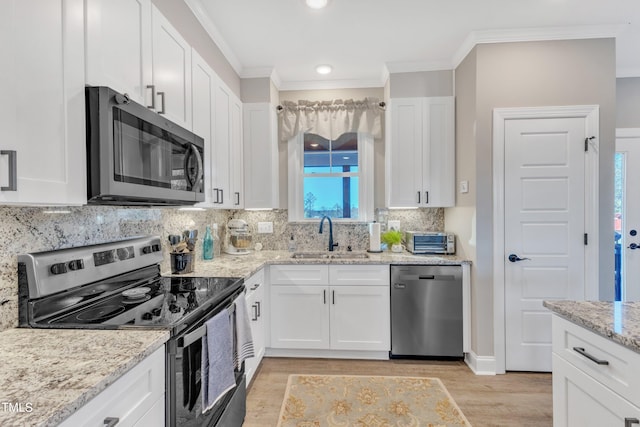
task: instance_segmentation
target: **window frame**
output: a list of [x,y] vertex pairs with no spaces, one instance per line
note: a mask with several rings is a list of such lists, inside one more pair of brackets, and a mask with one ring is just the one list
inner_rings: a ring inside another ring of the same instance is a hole
[[[337,218],[332,217],[332,221],[343,223],[357,223],[370,222],[374,215],[374,139],[370,134],[358,132],[358,185],[359,189],[358,206],[358,218]],[[288,158],[288,216],[289,222],[311,223],[318,222],[318,218],[304,218],[304,133],[299,133],[287,142]],[[328,174],[317,174],[319,178]]]

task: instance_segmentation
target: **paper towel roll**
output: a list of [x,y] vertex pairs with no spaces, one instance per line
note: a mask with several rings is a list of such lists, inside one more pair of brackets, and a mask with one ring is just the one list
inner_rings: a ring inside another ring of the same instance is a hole
[[369,224],[370,244],[369,252],[380,252],[381,248],[380,241],[380,236],[381,228],[380,223],[374,222]]

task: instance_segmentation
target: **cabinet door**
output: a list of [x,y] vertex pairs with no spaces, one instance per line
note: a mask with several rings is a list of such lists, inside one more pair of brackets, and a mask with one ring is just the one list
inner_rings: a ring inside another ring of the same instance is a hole
[[276,131],[277,124],[274,106],[269,103],[243,104],[243,126],[245,185],[245,208],[279,208],[278,196],[279,186],[279,162]]
[[231,177],[230,158],[231,120],[231,91],[222,82],[218,80],[215,90],[214,100],[215,100],[214,118],[215,122],[214,129],[212,172],[212,195],[213,203],[219,207],[230,207],[231,193],[230,195]]
[[150,105],[151,100],[150,91],[146,85],[152,85],[151,0],[85,0],[86,30],[85,34],[86,46],[86,82],[92,86],[107,86],[119,92],[128,94],[131,99],[143,105]]
[[609,426],[626,426],[625,419],[640,419],[640,409],[589,376],[554,353],[553,358],[553,423],[554,427],[590,426],[594,427]]
[[243,107],[241,102],[237,97],[233,96],[231,100],[231,178],[231,207],[235,209],[240,209],[244,208],[244,182],[243,149],[243,136],[242,111]]
[[214,148],[213,144],[214,102],[214,98],[216,82],[216,76],[214,72],[199,54],[194,50],[192,50],[192,90],[193,132],[204,139],[204,171],[205,193],[205,201],[196,205],[198,206],[213,206],[212,181],[212,174],[214,170],[213,152]]
[[455,205],[455,150],[454,127],[454,102],[453,97],[431,97],[424,100],[423,109],[423,128],[422,133],[423,137],[422,156],[422,185],[421,206],[428,207],[449,207]]
[[330,323],[331,349],[342,350],[371,350],[390,351],[390,315],[389,286],[331,286],[330,291],[331,302]]
[[249,315],[255,356],[245,361],[245,367],[247,382],[249,384],[265,353],[266,336],[264,317],[265,309],[264,305],[265,297],[265,279],[264,270],[261,270],[244,282],[247,289],[247,311]]
[[387,138],[386,155],[386,195],[388,207],[412,207],[419,206],[423,203],[422,180],[422,118],[423,98],[399,98],[390,100],[391,108],[390,138]]
[[187,129],[192,130],[191,103],[191,48],[188,44],[157,8],[152,7],[152,20],[153,34],[152,43],[153,83],[155,87],[155,110],[177,124]]
[[3,136],[0,145],[0,204],[80,205],[86,203],[85,113],[84,78],[84,6],[82,0],[39,0],[25,1],[4,1],[0,21],[0,52],[3,64],[0,68],[0,126]]
[[270,291],[271,347],[276,348],[301,349],[329,349],[330,345],[329,334],[329,319],[328,288],[324,286],[270,285]]

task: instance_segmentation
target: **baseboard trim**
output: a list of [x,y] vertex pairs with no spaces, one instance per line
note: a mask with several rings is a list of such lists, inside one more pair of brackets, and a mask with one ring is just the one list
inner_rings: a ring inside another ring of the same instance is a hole
[[476,355],[472,350],[471,352],[465,353],[465,362],[473,372],[477,375],[496,375],[496,360],[495,356],[480,356]]
[[268,348],[265,355],[269,357],[291,357],[314,358],[328,358],[353,359],[389,360],[389,351],[364,351],[330,350],[308,349],[284,349]]

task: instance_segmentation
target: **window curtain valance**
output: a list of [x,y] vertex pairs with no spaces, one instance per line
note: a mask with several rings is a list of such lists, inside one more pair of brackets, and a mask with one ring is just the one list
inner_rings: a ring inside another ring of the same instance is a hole
[[384,103],[375,98],[366,98],[360,101],[348,100],[319,101],[315,102],[303,100],[297,102],[285,101],[277,107],[278,115],[278,130],[280,142],[286,142],[301,132],[313,133],[330,140],[335,140],[341,135],[348,132],[359,132],[368,133],[377,139],[382,138],[382,125],[384,109]]

